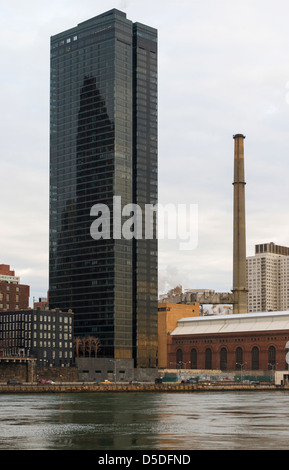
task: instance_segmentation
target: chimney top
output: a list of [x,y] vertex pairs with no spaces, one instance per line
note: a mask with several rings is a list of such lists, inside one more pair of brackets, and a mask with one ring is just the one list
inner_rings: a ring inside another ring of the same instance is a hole
[[241,134],[235,134],[234,136],[233,134],[233,139],[240,137],[244,138],[245,139],[246,138],[245,135]]

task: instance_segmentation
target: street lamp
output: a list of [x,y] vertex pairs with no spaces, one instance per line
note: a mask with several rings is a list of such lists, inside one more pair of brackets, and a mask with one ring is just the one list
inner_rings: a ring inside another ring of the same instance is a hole
[[188,368],[186,366],[188,366],[186,365],[191,363],[191,361],[185,362],[181,361],[179,362],[183,362],[181,363],[185,365],[185,369]]
[[274,375],[274,366],[276,370],[276,365],[277,367],[278,363],[268,363],[268,366],[271,366],[272,370],[272,381],[273,383]]
[[236,365],[239,365],[241,369],[241,383],[243,380],[243,375],[242,374],[243,370],[243,366],[248,363],[245,363],[247,362],[243,363],[236,363]]

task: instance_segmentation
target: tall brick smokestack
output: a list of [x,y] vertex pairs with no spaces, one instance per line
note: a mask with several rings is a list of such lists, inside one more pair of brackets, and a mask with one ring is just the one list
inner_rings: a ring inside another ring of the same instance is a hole
[[246,230],[245,207],[245,188],[244,165],[244,142],[245,136],[241,134],[237,134],[233,136],[234,142],[234,207],[233,244],[233,303],[233,313],[247,313],[247,297],[246,274]]

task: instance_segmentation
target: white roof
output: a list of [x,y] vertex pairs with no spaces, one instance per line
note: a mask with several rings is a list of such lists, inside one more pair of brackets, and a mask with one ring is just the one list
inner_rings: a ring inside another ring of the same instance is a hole
[[171,334],[174,335],[191,335],[223,333],[255,332],[256,331],[289,330],[289,311],[284,311],[282,312],[261,312],[240,314],[224,315],[215,315],[195,317],[189,317],[179,320],[175,329]]

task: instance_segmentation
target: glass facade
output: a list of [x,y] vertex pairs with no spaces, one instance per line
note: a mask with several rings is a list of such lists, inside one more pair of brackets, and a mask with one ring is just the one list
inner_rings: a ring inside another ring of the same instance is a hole
[[[157,241],[155,236],[149,240],[113,236],[113,206],[115,196],[121,197],[121,207],[133,203],[139,205],[144,211],[144,204],[157,204],[157,31],[150,27],[129,21],[124,13],[114,9],[80,24],[76,27],[51,38],[51,67],[50,170],[50,245],[49,302],[50,308],[72,309],[74,313],[74,331],[77,336],[97,336],[101,343],[100,357],[133,358],[137,367],[152,367],[156,366],[157,346]],[[105,204],[110,210],[110,236],[94,240],[91,235],[91,208],[96,204]]]

